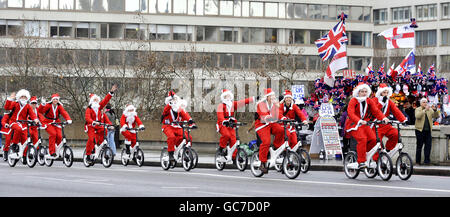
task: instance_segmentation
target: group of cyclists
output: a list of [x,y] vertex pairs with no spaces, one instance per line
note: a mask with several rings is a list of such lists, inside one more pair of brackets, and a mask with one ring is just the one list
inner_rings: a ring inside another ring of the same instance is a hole
[[[265,88],[263,96],[256,96],[240,100],[235,100],[232,91],[224,89],[221,94],[221,101],[217,108],[217,131],[220,135],[218,153],[224,156],[227,145],[231,147],[236,143],[235,125],[238,121],[235,115],[237,109],[255,102],[256,108],[254,127],[259,143],[259,149],[258,153],[261,164],[259,168],[263,174],[268,174],[267,157],[272,143],[276,149],[287,141],[291,149],[298,143],[298,136],[293,124],[279,121],[286,120],[295,120],[303,124],[308,124],[307,117],[294,102],[292,91],[285,90],[279,99],[271,88]],[[33,145],[37,140],[37,127],[45,129],[48,134],[49,156],[55,156],[55,145],[61,143],[61,126],[51,124],[61,122],[60,115],[64,118],[67,124],[71,124],[72,120],[60,101],[60,97],[57,93],[52,95],[50,101],[46,102],[43,97],[39,105],[36,96],[31,97],[29,91],[22,89],[8,97],[4,106],[6,111],[1,121],[2,127],[1,133],[5,135],[4,156],[10,148],[26,143],[28,126]],[[366,168],[366,152],[375,146],[376,140],[374,127],[368,124],[375,119],[384,121],[378,128],[379,138],[388,137],[386,149],[391,150],[397,142],[398,136],[397,130],[388,124],[389,120],[387,116],[393,114],[397,120],[404,123],[406,118],[390,99],[393,89],[382,83],[372,98],[371,88],[367,84],[361,83],[354,88],[352,96],[348,106],[348,117],[344,128],[357,142],[357,160],[359,169]],[[175,163],[174,150],[185,139],[192,141],[191,135],[186,132],[180,124],[183,122],[193,128],[197,127],[191,116],[186,110],[187,102],[173,91],[169,91],[165,100],[165,105],[161,116],[162,132],[167,136],[167,150],[170,162]],[[94,93],[89,96],[89,103],[85,112],[85,131],[88,136],[85,152],[87,161],[91,161],[95,144],[100,144],[104,139],[105,126],[114,127],[103,110],[114,95],[118,87],[114,85],[108,93],[102,98]],[[139,118],[133,105],[129,104],[124,110],[120,122],[120,132],[124,136],[127,153],[136,145],[136,129],[145,129],[143,123]],[[34,122],[33,126],[25,124],[20,120],[26,120]],[[232,158],[236,158],[236,148]],[[270,142],[273,134],[274,140]],[[374,160],[379,157],[375,155]]]

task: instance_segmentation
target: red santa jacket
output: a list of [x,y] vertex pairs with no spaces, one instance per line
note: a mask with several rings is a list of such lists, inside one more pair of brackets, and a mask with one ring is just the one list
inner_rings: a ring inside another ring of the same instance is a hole
[[363,102],[359,102],[356,98],[352,98],[349,103],[347,111],[348,113],[348,121],[346,121],[345,130],[348,132],[355,130],[357,130],[360,125],[360,121],[364,120],[365,121],[369,121],[373,119],[374,117],[379,120],[381,120],[385,118],[383,114],[379,109],[376,103],[373,99],[367,98],[366,100],[362,101],[367,103],[366,104],[363,109],[362,103]]
[[278,119],[278,120],[283,118],[282,112],[281,114],[280,112],[280,108],[277,106],[272,105],[271,108],[268,104],[267,101],[262,101],[257,104],[257,113],[259,117],[258,118],[255,122],[255,130],[256,132],[261,129],[267,126],[272,123],[266,121],[270,118]]
[[223,122],[226,121],[228,121],[232,116],[234,119],[234,114],[236,110],[246,105],[247,104],[251,103],[254,101],[254,97],[251,97],[249,98],[237,101],[233,101],[233,104],[230,106],[228,106],[224,103],[219,104],[217,110],[217,122],[216,126],[218,131],[219,131],[220,127],[223,126]]
[[[376,97],[375,96],[372,100],[376,102],[378,109],[380,109],[386,117],[390,115],[392,113],[397,120],[401,122],[402,122],[406,121],[406,117],[403,114],[398,108],[393,101],[389,100],[386,103],[380,102],[378,98]],[[384,126],[384,123],[383,125],[380,126]]]
[[37,117],[35,113],[32,109],[31,105],[27,104],[23,106],[21,106],[19,102],[14,101],[7,99],[7,100],[4,107],[5,110],[13,110],[13,112],[11,116],[9,121],[10,125],[17,124],[24,130],[28,127],[26,126],[28,125],[17,122],[19,120],[29,120],[29,117],[32,121],[37,119]]
[[57,103],[59,104],[55,108],[52,103],[47,103],[47,104],[39,106],[37,110],[43,117],[42,124],[46,124],[54,122],[58,122],[57,123],[61,122],[59,118],[60,115],[64,116],[63,117],[66,121],[71,120],[70,116],[69,115],[66,111],[61,104]]
[[[106,116],[102,111],[102,110],[108,103],[112,97],[111,93],[108,93],[103,100],[101,100],[100,104],[99,102],[100,106],[97,111],[96,111],[89,106],[86,110],[85,115],[86,126],[91,126],[92,128],[92,122],[97,121],[97,122],[106,123],[104,118],[101,117]],[[107,124],[111,124],[111,123],[107,117],[106,118],[109,123]],[[94,127],[98,127],[100,126],[96,126]]]
[[[39,108],[42,106],[39,106],[35,109],[32,108],[32,109],[38,118],[39,121],[43,128],[44,127],[45,129],[46,125],[45,127],[46,124],[44,123],[45,119],[43,115],[40,113],[39,112]],[[37,126],[31,126],[30,129],[34,130],[38,128]]]
[[8,112],[8,113],[4,113],[4,115],[1,120],[2,130],[0,132],[2,134],[9,135],[11,131],[11,128],[8,126],[7,128],[6,125],[7,124],[9,125],[10,114],[12,113]]
[[[139,117],[136,114],[134,117],[134,121],[132,122],[133,123],[127,122],[127,116],[124,114],[123,113],[120,120],[120,124],[123,129],[126,127],[133,128],[140,127],[138,126],[143,126],[143,124]],[[123,131],[122,128],[121,131]]]
[[295,120],[296,117],[299,117],[301,121],[305,121],[306,119],[305,115],[304,114],[296,104],[291,103],[291,105],[288,109],[284,103],[283,103],[281,104],[280,105],[280,112],[283,116],[289,118],[287,119]]
[[164,108],[162,116],[162,122],[163,124],[162,129],[170,125],[171,126],[177,128],[182,128],[177,124],[172,123],[175,121],[187,121],[192,120],[191,116],[186,112],[182,109],[178,109],[178,112],[173,111],[171,106],[170,105],[166,105]]

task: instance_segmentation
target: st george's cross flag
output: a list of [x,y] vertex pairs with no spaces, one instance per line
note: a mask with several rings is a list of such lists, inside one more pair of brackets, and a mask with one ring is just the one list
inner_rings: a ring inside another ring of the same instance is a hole
[[378,34],[378,36],[382,36],[386,39],[387,45],[387,49],[404,48],[415,48],[415,31],[413,27],[412,28],[410,23],[406,25],[400,26],[388,29]]

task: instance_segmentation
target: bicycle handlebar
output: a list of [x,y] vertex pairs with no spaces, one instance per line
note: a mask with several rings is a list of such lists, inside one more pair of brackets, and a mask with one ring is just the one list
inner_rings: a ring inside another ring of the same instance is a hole
[[139,131],[143,131],[146,129],[144,128],[131,128],[127,127],[124,129],[129,130]]
[[17,122],[26,123],[28,124],[26,125],[35,126],[43,126],[40,124],[36,124],[34,121],[30,120],[17,120]]
[[64,126],[69,124],[66,122],[53,122],[49,124],[55,125],[59,125]]

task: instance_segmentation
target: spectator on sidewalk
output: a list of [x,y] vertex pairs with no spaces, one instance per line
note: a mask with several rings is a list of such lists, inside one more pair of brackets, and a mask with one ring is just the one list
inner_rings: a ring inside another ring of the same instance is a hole
[[427,98],[422,98],[420,101],[420,107],[416,108],[415,113],[416,122],[415,123],[415,132],[417,141],[416,154],[416,164],[421,164],[421,158],[422,148],[425,143],[424,150],[424,164],[429,165],[430,163],[430,158],[432,142],[432,138],[431,134],[433,125],[432,119],[439,117],[439,113],[437,110],[435,105],[429,106]]
[[404,105],[405,111],[406,115],[407,113],[408,119],[407,124],[410,125],[415,125],[415,110],[411,104],[411,103],[407,101]]
[[442,119],[441,125],[450,125],[450,102],[449,97],[445,96],[443,101],[442,112],[443,110]]
[[114,126],[114,129],[108,129],[107,136],[108,145],[112,150],[114,156],[116,155],[116,151],[115,136],[115,128],[117,128],[117,117],[113,109],[112,109],[110,104],[109,104],[105,106],[106,111],[105,113],[108,117],[108,118]]

